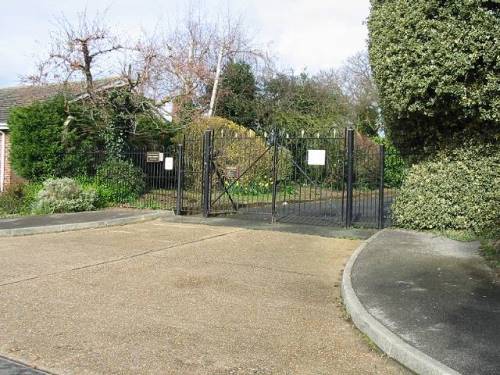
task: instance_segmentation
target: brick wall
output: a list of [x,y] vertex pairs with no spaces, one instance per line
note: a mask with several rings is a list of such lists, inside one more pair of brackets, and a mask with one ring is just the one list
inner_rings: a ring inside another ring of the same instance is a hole
[[3,135],[5,138],[5,143],[3,143],[1,137],[2,136],[0,133],[0,146],[1,148],[1,144],[5,144],[5,149],[4,156],[5,154],[4,167],[4,190],[11,184],[17,182],[18,179],[12,171],[10,161],[10,137],[9,133],[4,131]]

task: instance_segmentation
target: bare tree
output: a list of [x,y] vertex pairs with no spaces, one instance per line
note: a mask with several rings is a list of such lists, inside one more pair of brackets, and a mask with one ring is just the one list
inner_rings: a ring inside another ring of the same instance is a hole
[[378,92],[372,77],[368,54],[366,51],[361,51],[348,58],[340,68],[321,72],[315,77],[318,82],[339,94],[340,102],[349,122],[363,132],[375,136],[382,126],[378,108]]
[[339,75],[342,82],[342,88],[346,95],[347,95],[356,101],[370,100],[376,102],[378,98],[377,91],[373,80],[367,51],[361,51],[350,57],[346,61],[339,71]]
[[33,83],[64,82],[80,78],[84,82],[85,90],[89,96],[94,96],[94,78],[109,66],[111,55],[124,48],[99,15],[92,19],[88,17],[86,11],[78,14],[77,23],[72,23],[64,15],[55,20],[56,30],[51,33],[51,42],[49,56],[38,64],[37,73],[26,78]]
[[[179,22],[163,36],[153,35],[146,37],[137,45],[138,62],[132,70],[135,77],[142,76],[141,82],[150,90],[154,91],[154,96],[158,98],[158,104],[175,103],[174,110],[186,103],[191,103],[200,113],[208,110],[208,114],[212,115],[215,105],[220,77],[224,64],[231,59],[255,59],[266,58],[265,54],[252,47],[252,43],[244,31],[241,20],[236,20],[229,15],[222,18],[223,22],[212,22],[205,12],[189,10],[184,18]],[[207,99],[207,88],[211,89],[209,103]]]

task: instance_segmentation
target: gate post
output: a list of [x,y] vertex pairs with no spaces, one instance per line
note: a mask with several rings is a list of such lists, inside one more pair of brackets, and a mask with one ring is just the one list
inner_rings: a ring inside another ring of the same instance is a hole
[[203,138],[203,216],[207,218],[210,214],[211,207],[211,172],[212,154],[212,150],[213,130],[205,130]]
[[272,180],[273,178],[272,185],[272,223],[276,223],[276,209],[277,191],[278,169],[278,160],[279,162],[278,154],[279,150],[278,145],[278,133],[274,130],[273,139],[273,157],[272,164],[273,162],[272,175]]
[[346,214],[346,227],[350,227],[352,225],[353,203],[353,182],[354,160],[354,129],[348,129],[346,134],[347,138],[347,191]]
[[184,147],[183,143],[178,145],[178,149],[177,178],[177,184],[176,215],[182,215],[183,190],[184,168]]
[[385,161],[385,149],[384,145],[379,145],[379,157],[380,159],[379,163],[380,167],[379,186],[379,194],[378,227],[379,229],[383,229],[384,225],[384,187],[385,181],[384,183]]

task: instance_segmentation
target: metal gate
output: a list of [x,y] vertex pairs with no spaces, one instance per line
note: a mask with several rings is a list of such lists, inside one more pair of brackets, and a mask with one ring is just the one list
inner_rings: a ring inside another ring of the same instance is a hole
[[236,214],[251,218],[263,218],[271,222],[277,221],[319,225],[383,227],[390,201],[384,190],[384,148],[355,134],[354,130],[348,130],[341,136],[291,136],[282,132],[273,132],[259,137],[252,132],[243,135],[225,130],[220,131],[207,130],[202,139],[184,140],[178,151],[178,160],[177,213],[201,213],[205,216]]

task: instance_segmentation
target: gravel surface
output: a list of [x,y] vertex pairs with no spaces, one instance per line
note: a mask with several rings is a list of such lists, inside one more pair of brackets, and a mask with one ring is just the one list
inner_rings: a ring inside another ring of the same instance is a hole
[[0,312],[0,354],[58,374],[330,374],[398,374],[407,372],[397,364],[373,351],[345,318],[338,294],[341,270],[359,241],[283,232],[156,221],[113,228],[0,239]]

